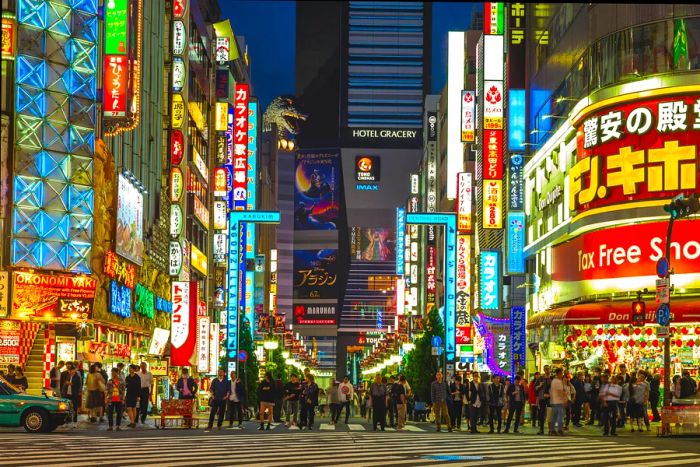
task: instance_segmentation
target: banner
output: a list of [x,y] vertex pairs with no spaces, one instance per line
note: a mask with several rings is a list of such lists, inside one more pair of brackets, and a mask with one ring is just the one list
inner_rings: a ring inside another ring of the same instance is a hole
[[395,261],[395,243],[397,240],[395,230],[390,228],[377,228],[351,227],[351,260],[362,261]]
[[299,151],[296,156],[295,183],[295,199],[294,226],[295,230],[336,230],[336,225],[340,209],[339,191],[341,178],[340,167],[340,158],[338,152],[314,151]]
[[117,206],[116,245],[115,250],[117,254],[141,266],[143,262],[144,243],[143,236],[144,209],[143,204],[143,195],[140,190],[129,181],[121,172],[118,177],[118,201]]
[[184,282],[174,281],[172,284],[172,299],[173,305],[171,321],[171,337],[170,364],[173,366],[191,366],[190,361],[195,351],[197,331],[197,305],[198,301],[197,292],[197,282]]
[[457,327],[464,326],[468,326],[471,322],[470,312],[471,314],[470,298],[471,294],[470,290],[471,286],[471,245],[470,236],[466,235],[457,235],[457,258],[456,293],[456,313]]
[[88,276],[58,275],[52,275],[15,271],[13,275],[12,317],[18,318],[86,320],[91,318],[97,283],[96,279]]
[[294,299],[332,299],[337,298],[339,288],[337,282],[337,249],[323,249],[319,250],[294,250]]

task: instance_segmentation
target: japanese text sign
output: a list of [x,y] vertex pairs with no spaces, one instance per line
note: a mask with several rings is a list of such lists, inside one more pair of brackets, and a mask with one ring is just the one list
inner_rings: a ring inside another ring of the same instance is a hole
[[500,250],[482,250],[480,256],[480,296],[479,305],[482,310],[500,310],[501,285],[500,264]]

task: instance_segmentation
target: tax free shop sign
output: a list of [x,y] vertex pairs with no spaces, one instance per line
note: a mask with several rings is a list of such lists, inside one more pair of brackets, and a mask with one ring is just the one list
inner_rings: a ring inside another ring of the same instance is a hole
[[[555,303],[589,295],[614,292],[636,291],[645,287],[655,289],[656,263],[665,253],[668,222],[649,223],[628,225],[590,232],[552,248],[552,278]],[[700,287],[700,220],[687,219],[674,222],[670,260],[674,272],[672,283],[677,287]]]

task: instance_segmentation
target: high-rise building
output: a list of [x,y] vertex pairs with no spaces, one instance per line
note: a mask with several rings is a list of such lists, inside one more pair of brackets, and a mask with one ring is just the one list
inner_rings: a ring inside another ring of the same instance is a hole
[[295,249],[327,248],[336,249],[338,283],[347,283],[346,289],[338,288],[336,368],[339,373],[345,373],[345,347],[357,343],[361,331],[385,332],[396,327],[396,307],[393,290],[395,267],[395,209],[405,204],[409,187],[405,182],[422,157],[423,98],[429,89],[430,63],[431,5],[420,2],[299,2],[297,6],[297,90],[302,110],[308,113],[308,122],[299,138],[300,149],[333,148],[340,154],[340,175],[336,183],[339,188],[340,216],[333,232],[295,233]]

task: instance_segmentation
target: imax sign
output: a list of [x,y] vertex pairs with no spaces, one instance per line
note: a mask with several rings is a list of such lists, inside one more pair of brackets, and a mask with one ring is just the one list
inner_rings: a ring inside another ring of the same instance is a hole
[[377,185],[363,184],[357,184],[356,186],[356,190],[361,191],[379,191],[379,186]]

